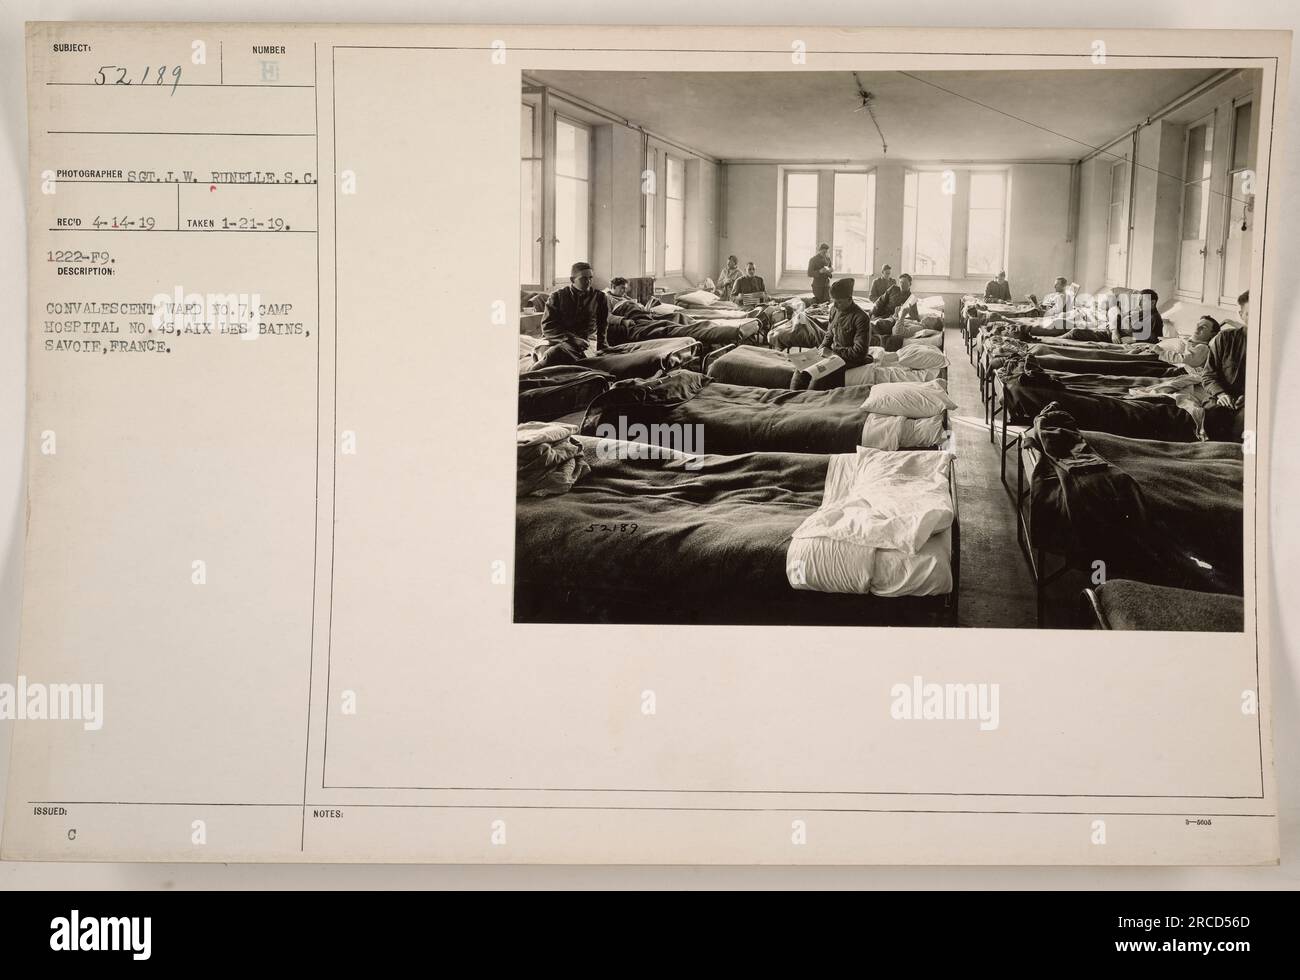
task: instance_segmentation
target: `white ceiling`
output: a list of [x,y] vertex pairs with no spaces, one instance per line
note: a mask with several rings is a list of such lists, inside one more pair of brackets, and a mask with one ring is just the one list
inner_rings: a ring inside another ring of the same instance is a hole
[[867,113],[854,111],[861,104],[852,73],[803,70],[779,72],[621,72],[553,71],[528,72],[533,79],[578,97],[657,134],[722,160],[839,161],[1073,160],[1116,137],[1214,74],[1213,69],[1097,70],[1064,70],[913,72],[860,72],[859,77],[874,99],[875,114],[889,147],[883,156],[880,138]]

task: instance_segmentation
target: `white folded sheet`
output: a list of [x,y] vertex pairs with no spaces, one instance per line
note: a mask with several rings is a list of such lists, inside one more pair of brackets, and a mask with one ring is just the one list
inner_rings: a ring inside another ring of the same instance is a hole
[[[886,452],[862,447],[857,454],[835,454],[830,459],[822,505],[795,530],[787,552],[787,579],[795,589],[854,594],[935,594],[942,590],[942,576],[935,577],[935,570],[951,547],[931,540],[949,531],[954,515],[948,480],[950,457],[944,452]],[[923,585],[935,591],[920,593],[900,591]],[[946,588],[951,589],[950,569]]]
[[860,439],[860,446],[888,451],[903,449],[920,449],[938,446],[943,442],[945,431],[942,413],[929,418],[915,419],[871,413],[866,418]]

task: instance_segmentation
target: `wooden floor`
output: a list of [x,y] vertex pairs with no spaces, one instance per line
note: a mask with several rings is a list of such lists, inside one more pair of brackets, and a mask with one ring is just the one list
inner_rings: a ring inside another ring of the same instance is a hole
[[[999,447],[989,442],[975,370],[967,356],[960,332],[950,327],[945,335],[945,351],[949,358],[949,394],[959,407],[950,414],[956,438],[956,457],[962,554],[959,625],[966,627],[1034,628],[1037,624],[1034,584],[1027,563],[1017,543],[1016,514],[1011,494],[1003,487],[999,474]],[[1008,454],[1009,478],[1014,487],[1014,454]]]

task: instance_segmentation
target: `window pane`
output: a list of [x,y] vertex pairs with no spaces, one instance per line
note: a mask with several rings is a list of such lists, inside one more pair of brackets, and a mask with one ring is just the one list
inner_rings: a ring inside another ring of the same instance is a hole
[[909,206],[905,205],[903,210],[904,216],[904,237],[901,261],[900,271],[912,271],[915,267],[915,232],[916,210],[915,206]]
[[588,175],[588,147],[589,135],[586,129],[557,118],[556,123],[556,175],[576,177],[586,179]]
[[556,173],[572,176],[574,172],[575,146],[575,127],[560,119],[556,119]]
[[1003,269],[1005,219],[1003,209],[971,209],[969,217],[967,272],[973,275],[994,275]]
[[644,274],[652,276],[657,275],[655,222],[654,217],[654,205],[655,197],[650,194],[644,194],[645,249],[644,266]]
[[1210,177],[1212,138],[1212,132],[1207,124],[1190,129],[1188,136],[1187,157],[1184,179],[1188,181],[1204,179]]
[[668,197],[680,198],[684,197],[683,166],[681,162],[670,155],[667,159],[667,184],[666,193]]
[[534,155],[533,149],[534,141],[534,108],[525,102],[522,106],[521,121],[521,156],[530,157]]
[[989,174],[973,173],[970,180],[970,207],[975,208],[996,208],[1000,209],[1004,206],[1005,194],[1005,179],[1003,174]]
[[539,160],[532,159],[538,151],[535,139],[536,108],[524,102],[521,107],[521,156],[520,189],[521,218],[520,227],[520,271],[521,283],[541,285],[541,244],[538,240],[541,234],[541,165]]
[[587,259],[588,213],[588,191],[586,181],[556,177],[556,225],[555,272],[557,281],[567,280],[569,268],[574,262]]
[[585,128],[556,117],[555,245],[555,261],[554,272],[557,281],[567,281],[569,269],[574,262],[587,260],[589,225],[588,147],[589,133]]
[[1115,204],[1120,204],[1124,201],[1125,187],[1127,180],[1127,168],[1125,164],[1119,163],[1112,166],[1111,173],[1111,188],[1110,203]]
[[526,160],[521,162],[520,198],[522,207],[520,253],[521,283],[540,285],[540,244],[537,240],[540,234],[539,218],[540,210],[538,195],[540,188],[540,164],[536,161]]
[[1222,295],[1234,298],[1248,281],[1249,270],[1242,265],[1248,256],[1244,252],[1244,233],[1242,226],[1245,220],[1245,174],[1239,173],[1233,175],[1231,196],[1227,203],[1229,210],[1229,221],[1224,249],[1223,282]]
[[904,206],[912,208],[916,207],[917,197],[917,179],[918,175],[914,172],[905,173],[904,196]]
[[1209,181],[1201,181],[1185,185],[1183,208],[1183,228],[1182,239],[1187,240],[1198,240],[1206,238],[1206,226],[1208,214]]
[[804,271],[816,250],[816,208],[786,208],[786,244],[785,267],[790,270]]
[[576,261],[574,217],[576,197],[575,191],[576,182],[566,179],[557,179],[555,195],[555,273],[557,281],[564,279],[570,266]]
[[655,221],[658,180],[658,152],[648,148],[645,163],[645,176],[642,182],[643,203],[643,215],[645,235],[644,273],[649,276],[658,276],[658,258],[656,225]]
[[817,207],[818,175],[805,173],[799,174],[787,174],[786,199],[787,207]]
[[1251,103],[1246,103],[1236,107],[1234,117],[1234,138],[1233,153],[1231,169],[1241,169],[1248,168],[1251,164],[1249,151],[1253,116]]
[[664,264],[665,273],[682,273],[684,266],[685,209],[684,202],[684,166],[683,162],[671,156],[666,156],[666,165]]
[[834,185],[834,205],[832,262],[835,270],[848,274],[864,275],[871,272],[872,224],[872,190],[874,186],[874,174],[836,173]]
[[924,276],[949,276],[950,267],[953,195],[943,193],[943,173],[930,171],[917,174],[916,243],[912,274]]
[[665,255],[665,272],[679,273],[683,270],[684,218],[684,201],[669,197],[666,202]]

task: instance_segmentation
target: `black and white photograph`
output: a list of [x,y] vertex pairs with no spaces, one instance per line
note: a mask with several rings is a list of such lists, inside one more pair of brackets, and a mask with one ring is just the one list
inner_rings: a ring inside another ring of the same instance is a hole
[[1243,629],[1244,471],[1254,460],[1248,376],[1257,369],[1251,290],[1262,72],[1251,68],[1116,68],[1098,50],[1095,67],[1063,70],[859,71],[524,71],[520,107],[520,309],[514,621],[536,623],[922,626],[1239,632]]
[[[971,888],[1295,887],[1296,799],[1283,752],[1298,740],[1289,583],[1300,527],[1286,499],[1300,462],[1291,448],[1295,156],[1289,18],[1189,28],[1167,11],[1103,29],[966,10],[965,25],[875,24],[876,11],[795,10],[794,21],[711,24],[600,22],[607,12],[571,8],[565,23],[428,21],[427,13],[365,23],[324,1],[318,20],[231,8],[188,22],[169,9],[110,23],[33,11],[0,20],[16,56],[6,71],[11,229],[1,236],[14,395],[8,598],[11,655],[0,671],[0,885],[324,886],[328,864],[351,886],[494,871],[503,883],[689,879],[689,885]],[[179,937],[175,917],[72,897],[29,909],[14,931],[50,953],[103,950],[164,963]],[[1184,932],[1178,907],[1128,895],[1074,929],[1110,954],[1159,942],[1249,944],[1251,907],[1219,902]]]

